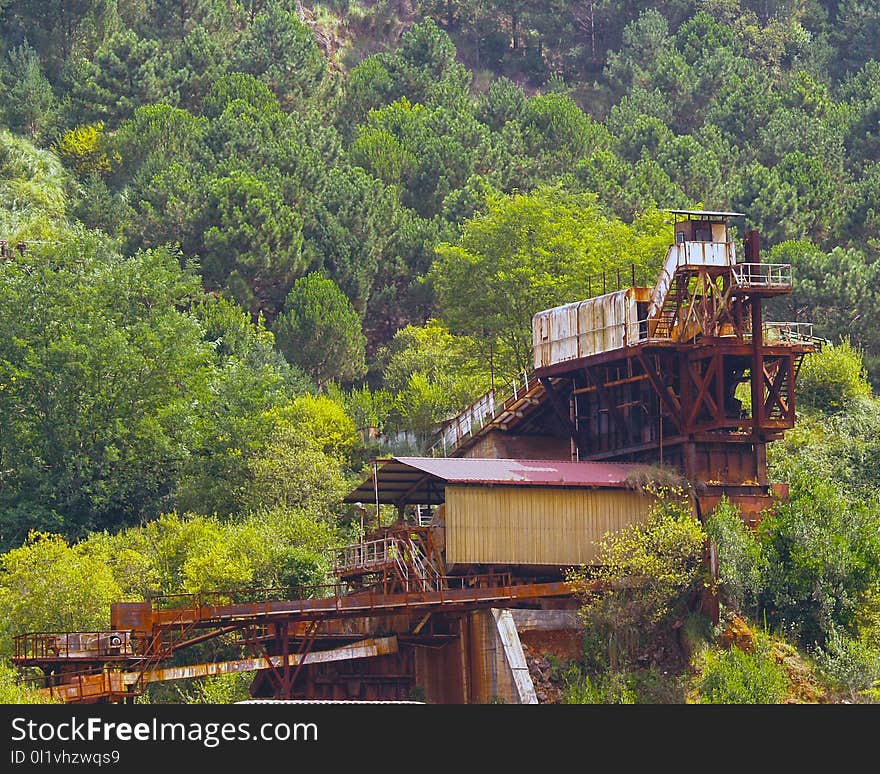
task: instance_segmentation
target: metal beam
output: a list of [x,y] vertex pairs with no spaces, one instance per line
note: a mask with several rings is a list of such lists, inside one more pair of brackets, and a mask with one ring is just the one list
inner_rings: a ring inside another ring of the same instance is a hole
[[612,397],[601,379],[593,376],[589,369],[585,368],[583,372],[587,381],[595,386],[599,400],[599,408],[604,404],[614,424],[618,429],[624,440],[624,445],[628,444],[630,440],[630,429],[625,419],[620,412]]
[[[286,659],[282,656],[273,656],[252,658],[175,667],[167,667],[148,670],[143,673],[143,681],[147,683],[192,678],[248,671],[254,671],[270,669],[277,670],[309,664],[374,657],[397,652],[398,645],[396,636],[377,638],[369,638],[344,646],[323,651],[313,651],[306,654],[288,654]],[[132,685],[137,681],[138,673],[123,673],[123,681],[125,685]]]
[[669,415],[680,431],[683,430],[683,420],[682,416],[681,405],[671,388],[665,385],[644,356],[639,350],[637,357],[643,369],[648,376],[652,386],[662,402],[667,408]]
[[556,389],[549,377],[540,377],[540,382],[549,398],[554,413],[562,425],[568,432],[571,438],[580,446],[581,437],[578,430],[571,420],[568,407],[563,406],[562,399]]

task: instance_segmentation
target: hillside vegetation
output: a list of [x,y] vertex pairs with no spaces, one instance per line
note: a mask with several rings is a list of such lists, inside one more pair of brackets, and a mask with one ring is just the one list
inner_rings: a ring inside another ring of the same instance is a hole
[[[652,282],[671,236],[668,207],[703,207],[747,213],[743,226],[761,231],[765,259],[793,264],[795,289],[766,312],[771,319],[812,322],[833,344],[801,370],[798,427],[770,450],[774,478],[791,483],[792,497],[752,535],[723,514],[670,538],[680,560],[705,529],[719,542],[725,607],[758,627],[748,661],[720,654],[717,635],[683,613],[699,579],[686,573],[631,611],[630,600],[603,599],[593,605],[582,663],[559,667],[579,700],[651,699],[631,686],[662,674],[657,647],[672,632],[690,632],[665,671],[704,676],[698,695],[722,700],[731,674],[754,674],[774,702],[786,694],[765,655],[795,644],[827,681],[826,700],[870,701],[880,672],[879,405],[871,388],[880,381],[877,287],[880,274],[880,10],[868,0],[732,0],[503,2],[294,2],[290,0],[38,0],[0,5],[0,239],[8,240],[0,267],[0,592],[0,652],[18,630],[103,628],[109,602],[157,593],[326,581],[329,548],[357,536],[357,518],[340,500],[372,455],[427,449],[436,423],[529,367],[531,314],[600,291],[602,272]],[[651,620],[643,643],[619,632],[620,650],[589,649],[590,633],[628,619],[623,609]],[[683,688],[656,695],[680,701],[694,695]],[[231,696],[217,687],[189,700]],[[635,537],[652,557],[652,533]]]

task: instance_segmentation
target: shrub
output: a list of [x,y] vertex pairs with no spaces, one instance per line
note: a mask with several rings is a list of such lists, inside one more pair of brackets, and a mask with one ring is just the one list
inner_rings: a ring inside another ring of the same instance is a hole
[[787,692],[788,680],[784,668],[773,660],[768,647],[757,647],[754,653],[748,653],[736,647],[722,651],[707,649],[702,656],[701,673],[698,684],[700,704],[777,704],[782,702]]
[[[103,131],[104,127],[102,122],[79,126],[64,133],[56,143],[54,148],[61,159],[80,177],[85,177],[91,174],[108,175],[112,170],[111,160],[106,153]],[[117,153],[112,161],[121,162],[121,157]]]
[[767,559],[756,536],[742,520],[737,508],[725,496],[706,521],[706,532],[717,546],[718,572],[722,592],[732,606],[739,610],[756,609],[764,585],[767,568]]
[[820,351],[806,357],[798,375],[798,399],[802,405],[833,413],[845,410],[859,399],[870,397],[872,393],[863,361],[862,353],[851,346],[848,340],[843,340],[839,345],[827,346]]
[[[584,660],[589,669],[622,668],[653,651],[659,650],[663,641],[677,642],[675,622],[682,622],[687,616],[689,607],[708,581],[702,559],[705,535],[681,490],[660,490],[646,521],[606,535],[600,540],[598,566],[594,572],[574,571],[569,574],[569,580],[582,595],[581,619],[584,625]],[[601,591],[592,591],[592,580],[603,582]]]
[[240,672],[229,674],[210,676],[193,682],[182,690],[182,698],[186,704],[230,704],[240,701],[250,699],[249,688],[254,676],[254,672]]
[[0,704],[37,704],[58,703],[57,701],[41,694],[35,689],[22,682],[16,669],[4,661],[0,661]]
[[852,631],[859,611],[880,579],[880,508],[869,500],[849,495],[838,484],[804,474],[802,478],[792,480],[792,500],[779,506],[760,523],[759,534],[768,561],[765,587],[761,595],[761,602],[770,623],[798,636],[804,645],[823,644],[826,636],[835,626]]
[[816,662],[820,669],[829,677],[847,691],[851,700],[856,701],[868,699],[873,701],[880,697],[880,649],[864,641],[848,637],[835,629],[827,636],[825,646],[816,649]]
[[637,697],[630,684],[630,676],[625,672],[614,671],[592,676],[584,673],[573,663],[565,674],[563,679],[564,689],[562,703],[567,704],[637,704]]

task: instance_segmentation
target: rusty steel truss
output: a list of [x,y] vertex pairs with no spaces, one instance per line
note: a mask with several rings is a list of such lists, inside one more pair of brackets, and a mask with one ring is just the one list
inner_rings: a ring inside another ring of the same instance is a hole
[[[514,412],[509,398],[476,418],[468,417],[465,430],[459,417],[449,426],[455,430],[454,443],[444,441],[444,453],[459,456],[480,456],[480,444],[494,433],[518,438],[518,453],[528,458],[532,439],[558,438],[566,442],[568,459],[638,462],[670,467],[679,471],[694,487],[700,507],[711,509],[724,493],[739,504],[747,521],[755,521],[783,487],[769,485],[765,447],[795,425],[795,381],[804,356],[819,349],[824,341],[812,335],[812,325],[799,322],[766,322],[762,306],[766,299],[793,291],[790,265],[760,263],[760,237],[753,230],[745,235],[745,262],[737,262],[726,236],[726,217],[736,213],[700,214],[688,226],[723,224],[723,239],[694,243],[688,235],[672,248],[655,287],[628,289],[635,317],[616,319],[601,328],[568,332],[560,341],[571,344],[566,356],[536,354],[535,371],[523,376]],[[608,331],[623,331],[613,345],[602,345]]]
[[[32,633],[15,636],[15,665],[40,669],[44,677],[46,693],[70,704],[133,700],[152,682],[252,670],[257,672],[251,694],[276,698],[339,698],[339,683],[358,682],[368,686],[357,695],[370,699],[405,699],[415,685],[412,657],[414,647],[437,647],[460,637],[461,616],[480,607],[527,604],[540,600],[572,597],[573,590],[566,582],[531,582],[500,573],[439,578],[431,590],[418,581],[387,593],[380,585],[354,591],[338,585],[303,589],[301,598],[285,599],[288,588],[164,596],[142,603],[112,604],[110,632]],[[168,662],[190,647],[231,634],[249,656],[222,663],[175,665]],[[392,633],[379,641],[370,633],[376,627]],[[340,668],[348,678],[339,678]]]

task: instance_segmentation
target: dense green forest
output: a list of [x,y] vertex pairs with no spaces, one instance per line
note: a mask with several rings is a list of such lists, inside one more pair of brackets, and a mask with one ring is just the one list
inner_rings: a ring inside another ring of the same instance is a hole
[[[501,388],[530,364],[530,317],[538,310],[601,292],[596,276],[632,270],[651,284],[672,234],[665,208],[697,206],[746,212],[745,226],[760,230],[767,259],[794,265],[794,293],[773,302],[772,319],[810,322],[833,344],[802,367],[798,427],[770,450],[773,475],[791,483],[792,498],[752,535],[722,508],[706,525],[677,524],[674,497],[667,503],[669,528],[628,536],[643,557],[675,546],[680,559],[709,531],[720,547],[724,604],[758,626],[752,651],[705,651],[695,672],[700,698],[743,698],[725,680],[761,686],[760,700],[784,700],[770,635],[797,646],[818,672],[822,696],[874,701],[880,666],[880,408],[871,386],[880,384],[880,303],[874,301],[880,270],[880,7],[868,0],[555,0],[436,0],[304,3],[291,0],[0,0],[0,327],[0,654],[7,655],[16,631],[103,628],[109,602],[163,592],[320,582],[328,577],[328,549],[356,535],[356,519],[339,501],[372,455],[426,451],[436,425],[493,385]],[[583,663],[557,670],[571,701],[686,700],[685,682],[658,693],[655,666],[632,653],[598,654],[592,646],[631,613],[650,618],[652,642],[688,622],[678,605],[702,579],[681,567],[643,608],[611,597],[592,603]],[[608,572],[635,572],[611,544]],[[223,700],[223,681],[186,700]]]

